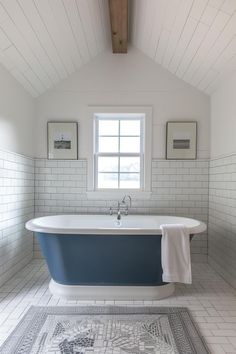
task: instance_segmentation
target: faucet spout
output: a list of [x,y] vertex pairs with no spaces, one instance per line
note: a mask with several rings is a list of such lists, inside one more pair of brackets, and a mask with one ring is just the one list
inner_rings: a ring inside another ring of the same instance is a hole
[[132,199],[130,195],[125,195],[122,200],[122,202],[124,205],[127,198],[129,201],[129,205],[131,209],[132,203]]
[[130,195],[125,195],[122,200],[122,202],[124,205],[127,198],[129,201],[129,206],[131,209],[132,205],[132,199]]

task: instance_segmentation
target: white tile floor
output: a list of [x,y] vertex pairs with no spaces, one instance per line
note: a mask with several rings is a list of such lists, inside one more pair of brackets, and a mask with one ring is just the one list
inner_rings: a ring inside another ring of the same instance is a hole
[[182,285],[178,285],[175,294],[167,299],[159,301],[131,301],[127,302],[115,301],[63,301],[50,295],[48,288],[49,278],[47,268],[43,261],[39,260],[34,260],[18,273],[13,278],[0,288],[0,345],[5,340],[31,305],[45,306],[66,305],[70,306],[81,305],[119,305],[138,306],[142,305],[151,306],[183,306],[189,308],[207,342],[212,354],[236,353],[236,290],[231,287],[217,274],[212,270],[208,264],[193,264],[193,284],[190,286]]

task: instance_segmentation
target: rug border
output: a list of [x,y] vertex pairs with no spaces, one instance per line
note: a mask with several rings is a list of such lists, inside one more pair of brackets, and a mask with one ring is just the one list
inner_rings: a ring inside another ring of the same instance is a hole
[[[105,306],[95,306],[97,305],[81,306],[70,305],[66,306],[31,306],[19,322],[0,347],[0,354],[10,354],[9,348],[17,345],[30,324],[34,315],[35,314],[46,313],[47,315],[52,314],[65,314],[65,310],[70,315],[80,314],[97,315],[116,315],[129,314],[133,315],[144,314],[148,315],[149,314],[185,314],[188,319],[181,317],[181,321],[190,339],[195,354],[210,354],[205,341],[198,328],[188,308],[184,307],[177,307],[165,306],[161,307],[153,306]],[[185,324],[190,321],[192,328],[196,335],[190,333],[189,327]]]

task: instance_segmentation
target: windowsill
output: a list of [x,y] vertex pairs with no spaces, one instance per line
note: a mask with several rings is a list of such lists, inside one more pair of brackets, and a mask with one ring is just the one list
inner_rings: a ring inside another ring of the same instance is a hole
[[137,199],[140,200],[146,200],[150,199],[152,193],[150,191],[146,191],[134,190],[133,191],[129,190],[126,190],[122,190],[114,191],[116,190],[93,191],[87,191],[87,198],[91,200],[107,200],[118,199],[118,200],[123,198],[125,194],[130,195],[133,200]]

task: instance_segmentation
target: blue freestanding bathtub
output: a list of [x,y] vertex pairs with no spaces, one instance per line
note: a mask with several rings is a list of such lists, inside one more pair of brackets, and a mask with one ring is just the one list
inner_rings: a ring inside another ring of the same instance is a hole
[[41,247],[42,252],[46,260],[51,277],[50,289],[53,294],[71,299],[159,299],[170,295],[174,290],[174,284],[162,283],[161,248],[161,235],[160,224],[176,223],[182,223],[188,227],[190,234],[195,234],[205,230],[206,225],[194,219],[165,216],[152,216],[136,215],[124,216],[119,223],[115,216],[95,215],[58,215],[33,219],[26,223],[26,228],[35,232]]

